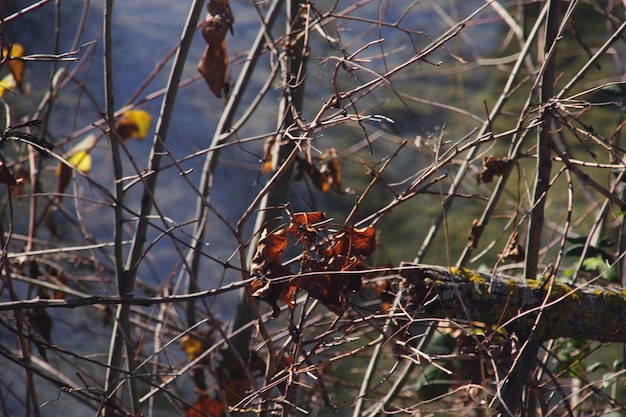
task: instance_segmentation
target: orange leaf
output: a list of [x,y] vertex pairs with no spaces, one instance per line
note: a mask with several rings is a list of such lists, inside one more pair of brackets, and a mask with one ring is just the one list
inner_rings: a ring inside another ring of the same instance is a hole
[[276,135],[270,135],[266,140],[264,144],[263,157],[263,164],[261,172],[261,175],[265,175],[273,170],[273,151],[276,140]]
[[291,216],[291,220],[287,230],[292,236],[299,236],[306,232],[314,233],[324,225],[328,219],[323,211],[317,211],[315,212],[307,212],[295,213]]
[[344,193],[341,187],[342,179],[341,166],[335,149],[331,148],[329,151],[330,155],[330,159],[326,165],[332,181],[331,185],[334,190],[340,194]]
[[283,253],[287,246],[288,242],[283,229],[269,234],[265,228],[257,245],[257,249],[254,257],[251,261],[251,268],[250,275],[262,277],[265,276],[281,276],[284,270],[281,264]]
[[198,400],[193,406],[187,413],[187,417],[222,417],[224,410],[223,406],[221,402],[207,396],[201,396]]
[[280,314],[280,308],[278,305],[278,301],[285,303],[290,308],[294,308],[293,295],[298,288],[297,286],[290,283],[284,282],[273,283],[264,278],[265,279],[256,279],[249,285],[252,292],[252,296],[261,299],[272,307],[273,311],[272,317],[277,318]]
[[375,229],[370,226],[360,229],[349,227],[346,228],[346,234],[349,238],[351,246],[351,253],[358,256],[369,257],[374,252],[376,245]]

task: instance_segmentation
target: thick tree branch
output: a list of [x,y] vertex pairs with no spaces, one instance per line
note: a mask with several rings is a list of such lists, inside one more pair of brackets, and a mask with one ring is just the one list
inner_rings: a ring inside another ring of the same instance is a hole
[[426,317],[449,318],[482,322],[490,326],[503,327],[518,334],[531,334],[534,341],[544,341],[562,337],[605,342],[626,342],[626,290],[606,288],[590,285],[574,287],[570,285],[521,279],[497,274],[491,275],[471,272],[466,269],[453,268],[449,270],[444,267],[404,264],[400,272],[410,290],[410,303]]

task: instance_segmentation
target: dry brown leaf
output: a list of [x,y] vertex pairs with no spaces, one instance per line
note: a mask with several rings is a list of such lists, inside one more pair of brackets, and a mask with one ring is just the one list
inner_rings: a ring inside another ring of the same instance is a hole
[[21,198],[24,193],[24,189],[26,184],[30,183],[30,177],[28,172],[24,169],[22,165],[18,165],[15,169],[14,175],[16,179],[16,185],[11,188],[11,193],[14,197]]
[[263,157],[262,161],[263,163],[261,171],[261,175],[265,175],[272,171],[273,167],[273,149],[276,142],[277,136],[275,135],[270,135],[266,140],[264,144]]
[[505,174],[509,169],[513,161],[507,157],[500,158],[496,159],[496,158],[492,156],[488,156],[483,158],[482,167],[482,171],[478,178],[478,183],[490,183],[493,179],[494,176],[501,176]]
[[232,26],[232,18],[226,13],[220,14],[208,15],[201,25],[201,32],[207,44],[207,46],[199,63],[197,69],[202,75],[205,80],[216,97],[221,98],[226,85],[226,75],[229,61],[228,58],[225,38],[228,31]]

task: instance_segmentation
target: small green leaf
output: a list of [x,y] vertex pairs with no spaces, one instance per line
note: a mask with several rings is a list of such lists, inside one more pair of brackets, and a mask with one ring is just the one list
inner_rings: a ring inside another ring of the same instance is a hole
[[619,372],[623,370],[624,363],[622,359],[617,359],[613,361],[613,369],[615,372]]
[[601,369],[608,369],[608,367],[603,363],[598,361],[592,364],[587,367],[587,372],[590,373],[597,371]]

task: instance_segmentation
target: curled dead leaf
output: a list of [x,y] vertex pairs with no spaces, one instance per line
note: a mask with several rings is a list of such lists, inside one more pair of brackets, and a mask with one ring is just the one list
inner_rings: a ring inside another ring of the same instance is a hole
[[14,175],[16,180],[16,184],[11,189],[11,193],[14,197],[21,198],[24,193],[24,189],[26,184],[30,183],[30,178],[29,174],[22,165],[18,165],[14,171]]
[[197,68],[205,80],[216,97],[221,98],[226,84],[226,75],[229,61],[228,58],[225,38],[228,31],[232,26],[232,12],[230,16],[226,13],[208,15],[201,24],[201,31],[207,45]]
[[313,158],[310,160],[303,158],[298,159],[298,173],[295,178],[299,180],[306,175],[312,182],[315,187],[324,193],[328,193],[331,189],[340,194],[346,193],[342,188],[342,174],[341,167],[338,156],[334,147],[330,149],[317,158]]
[[300,237],[307,237],[309,233],[315,234],[325,226],[329,220],[326,216],[324,212],[318,211],[314,212],[303,212],[293,213],[291,217],[287,232],[293,236]]
[[478,183],[490,183],[493,179],[494,176],[501,176],[506,174],[510,167],[513,161],[507,157],[500,158],[496,159],[496,158],[492,156],[488,156],[483,158],[482,165],[482,170],[478,178]]
[[274,146],[276,142],[277,136],[275,135],[271,135],[265,140],[263,153],[263,157],[262,161],[263,163],[261,171],[261,175],[265,175],[272,171],[273,167],[273,156]]
[[478,220],[474,219],[472,225],[466,246],[471,249],[475,249],[478,245],[481,236],[484,230],[485,226],[484,224],[479,222]]

